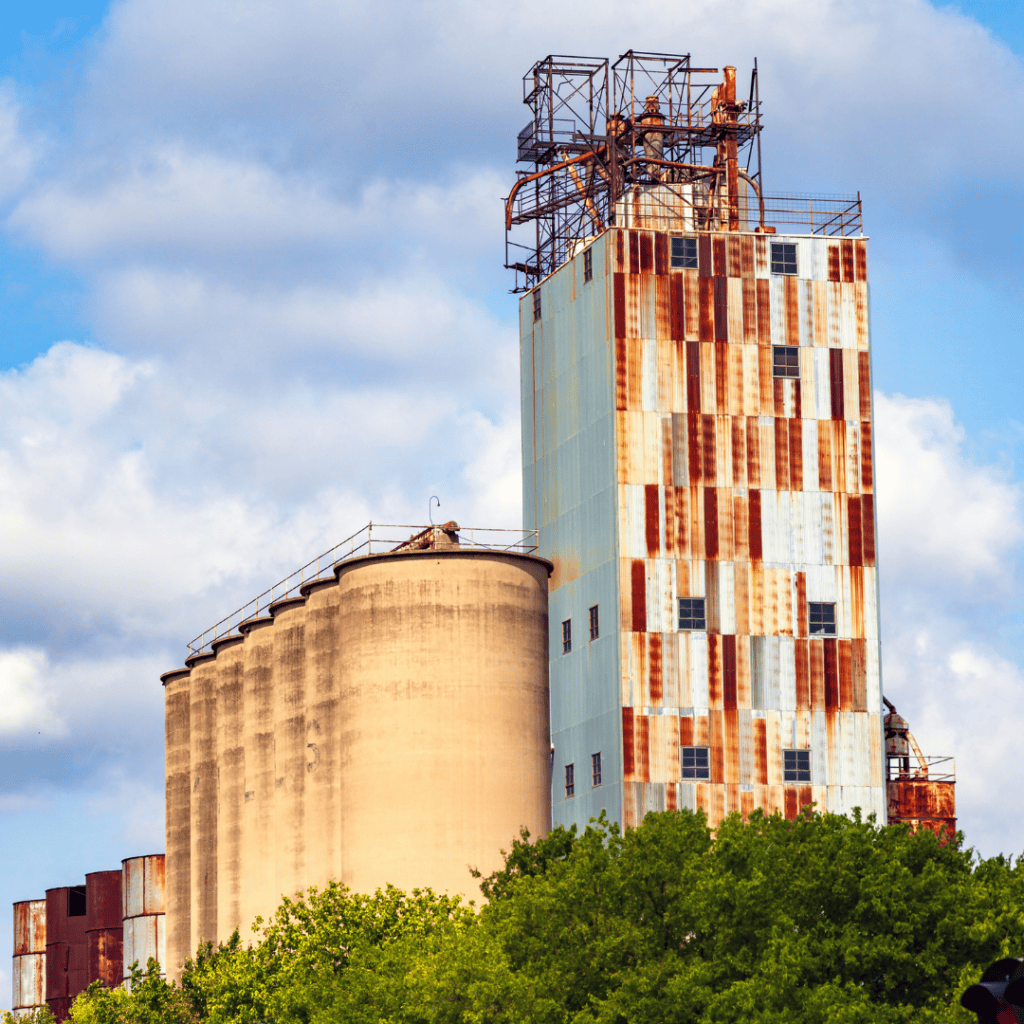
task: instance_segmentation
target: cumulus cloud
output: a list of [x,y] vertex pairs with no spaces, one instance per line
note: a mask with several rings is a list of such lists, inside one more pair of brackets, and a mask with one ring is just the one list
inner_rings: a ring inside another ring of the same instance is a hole
[[64,722],[54,714],[53,697],[44,683],[48,657],[43,650],[15,649],[0,652],[0,735],[7,737],[17,733],[45,734],[49,737],[62,735],[65,730]]
[[908,721],[925,754],[956,755],[960,825],[983,854],[1024,851],[1024,826],[1008,825],[1000,806],[1004,786],[1024,785],[1024,770],[1016,755],[1017,736],[1024,713],[1024,677],[1011,639],[1003,637],[999,625],[1008,609],[1020,607],[1019,571],[1024,550],[1024,508],[1022,490],[1002,466],[980,463],[968,452],[964,431],[947,400],[918,399],[875,393],[884,690]]
[[1014,554],[1024,540],[1024,519],[1020,516],[1024,493],[1003,467],[977,464],[965,454],[965,430],[955,419],[951,403],[940,399],[917,399],[876,393],[878,469],[880,478],[879,515],[884,525],[882,558],[891,573],[920,580],[935,579],[962,587],[1006,588],[1013,582]]

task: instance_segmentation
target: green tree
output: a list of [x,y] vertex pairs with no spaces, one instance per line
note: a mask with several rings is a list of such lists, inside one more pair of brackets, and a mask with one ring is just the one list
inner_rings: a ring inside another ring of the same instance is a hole
[[487,902],[480,911],[426,890],[405,894],[391,887],[367,897],[333,884],[300,900],[286,900],[249,946],[236,934],[218,949],[207,943],[185,967],[180,986],[167,985],[152,963],[145,977],[137,972],[131,993],[91,989],[74,1004],[76,1024],[130,1024],[212,1022],[299,1024],[727,1024],[744,1021],[796,1024],[952,1024],[974,1020],[958,1006],[959,995],[993,959],[1024,953],[1024,871],[1011,859],[978,860],[956,840],[942,846],[930,832],[913,834],[904,826],[877,828],[873,820],[806,813],[792,821],[755,811],[746,822],[733,814],[712,833],[702,812],[650,813],[640,827],[624,833],[602,816],[581,833],[560,827],[534,842],[525,832],[506,855],[503,869],[480,881]]

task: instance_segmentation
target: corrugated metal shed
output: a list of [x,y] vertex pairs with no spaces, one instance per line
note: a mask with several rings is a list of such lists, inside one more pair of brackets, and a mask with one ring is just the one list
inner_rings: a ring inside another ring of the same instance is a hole
[[[702,806],[714,824],[726,813],[761,807],[794,816],[805,803],[845,814],[856,806],[885,818],[865,239],[699,233],[697,269],[672,269],[670,231],[612,228],[591,243],[593,279],[585,282],[582,252],[541,283],[538,320],[532,292],[521,302],[525,527],[539,530],[540,552],[556,564],[551,597],[551,682],[555,821],[584,823],[602,807],[626,825],[638,824],[646,810]],[[686,782],[680,775],[680,747],[710,747],[710,780]],[[783,749],[810,750],[810,783],[786,783],[783,770]],[[676,617],[679,597],[704,598],[706,629],[681,631]],[[835,605],[835,634],[811,635],[807,611],[811,603]],[[798,274],[771,274],[771,243],[795,245]],[[773,350],[777,345],[797,350],[792,376],[774,376]],[[581,771],[598,750],[608,766],[599,789],[588,785]],[[589,607],[599,605],[602,637],[591,643],[585,632]],[[573,649],[563,654],[560,621],[571,620]],[[564,768],[576,767],[576,791],[566,795]]]

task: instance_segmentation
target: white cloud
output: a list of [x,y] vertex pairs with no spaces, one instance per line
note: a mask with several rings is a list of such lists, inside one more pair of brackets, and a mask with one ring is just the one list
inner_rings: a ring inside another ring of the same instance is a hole
[[998,623],[1007,610],[1020,606],[1016,571],[1024,551],[1024,514],[1021,490],[1002,468],[978,462],[967,453],[965,433],[946,400],[909,398],[876,392],[877,468],[884,690],[907,720],[925,754],[956,756],[958,814],[968,842],[987,854],[1024,851],[1024,826],[1008,821],[1002,806],[1005,789],[1024,785],[1024,768],[1016,754],[1020,724],[1024,719],[1024,676],[1016,649],[1001,638]]
[[6,651],[0,650],[0,735],[7,736],[22,733],[44,735],[48,737],[61,736],[65,731],[65,722],[55,713],[53,696],[46,684],[47,657],[44,651],[20,648]]
[[881,558],[888,571],[920,580],[941,580],[954,586],[1008,587],[1013,578],[1013,554],[1024,540],[1024,519],[1021,514],[1024,493],[1004,468],[974,463],[965,453],[965,430],[955,420],[951,404],[943,399],[917,399],[876,393],[877,451],[879,480],[878,513],[882,523]]

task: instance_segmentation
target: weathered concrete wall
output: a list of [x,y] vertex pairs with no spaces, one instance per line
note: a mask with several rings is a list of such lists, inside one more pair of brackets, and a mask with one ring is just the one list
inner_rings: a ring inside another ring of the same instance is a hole
[[212,652],[188,659],[188,672],[167,673],[167,970],[172,979],[202,940],[225,941],[237,926],[247,941],[255,917],[269,918],[282,899],[335,879],[362,893],[391,883],[405,889],[429,887],[479,898],[469,866],[491,871],[523,826],[536,836],[550,829],[550,753],[547,672],[547,562],[530,556],[458,549],[366,557],[339,564],[334,578],[305,585],[300,595],[273,603],[267,615],[243,624],[240,635],[215,642]]

